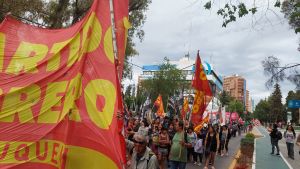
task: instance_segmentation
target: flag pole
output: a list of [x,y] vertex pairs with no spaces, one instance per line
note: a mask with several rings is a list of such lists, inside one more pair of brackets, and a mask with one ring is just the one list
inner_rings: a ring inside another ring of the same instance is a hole
[[[123,102],[124,104],[123,98],[121,93],[121,78],[119,72],[119,67],[120,65],[118,56],[118,52],[116,38],[116,31],[115,33],[116,27],[115,23],[114,10],[114,4],[113,0],[109,0],[109,4],[111,20],[112,28],[112,35],[113,47],[114,59],[116,63],[115,62],[116,72],[117,88],[119,88],[120,90],[117,92],[119,96],[120,100],[118,98],[118,100],[122,102],[117,104],[119,104],[118,107],[119,108],[123,109],[123,110],[119,110],[117,111],[121,111],[122,115],[124,115],[124,108]],[[123,169],[127,168],[126,167],[126,164],[122,161],[127,159],[120,159],[120,163],[121,163]],[[124,130],[125,126],[124,122],[123,120],[122,129],[118,129],[120,130]],[[120,133],[120,138],[121,136],[125,139],[124,135]],[[123,156],[125,155],[126,157],[126,154],[123,154]],[[116,120],[121,120],[119,119],[118,119]],[[124,153],[123,151],[122,153]]]

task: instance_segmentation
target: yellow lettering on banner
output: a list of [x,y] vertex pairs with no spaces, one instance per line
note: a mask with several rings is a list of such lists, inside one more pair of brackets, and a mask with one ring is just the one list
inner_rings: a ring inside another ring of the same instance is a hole
[[0,121],[3,122],[13,122],[14,120],[15,114],[17,113],[20,122],[23,123],[33,123],[34,121],[33,114],[31,108],[34,105],[40,100],[40,96],[41,92],[39,86],[35,85],[31,85],[31,86],[25,88],[15,87],[11,88],[11,89],[8,94],[4,97],[4,100],[2,108],[0,115]]
[[[93,12],[89,18],[89,19],[85,25],[83,29],[83,35],[82,39],[83,39],[82,43],[84,44],[85,52],[92,52],[98,48],[100,44],[102,36],[102,27],[97,17],[94,12]],[[88,36],[89,30],[91,30],[91,33],[89,37]]]
[[5,41],[5,34],[4,34],[0,32],[0,72],[3,72],[3,65],[4,55]]
[[60,51],[71,41],[69,40],[66,41],[58,43],[55,43],[52,47],[50,51],[50,54],[52,54],[51,58],[48,61],[47,67],[47,71],[54,71],[58,70],[58,69],[60,65],[61,55]]
[[69,67],[73,65],[75,63],[79,56],[80,42],[80,33],[77,33],[75,37],[74,37],[70,43],[70,47],[69,47],[70,49],[67,65]]
[[46,45],[40,44],[34,44],[26,42],[21,42],[10,62],[10,63],[6,71],[7,73],[18,74],[22,71],[26,72],[37,73],[37,68],[38,62],[42,61],[45,57],[48,51],[48,47]]
[[67,112],[68,114],[70,110],[71,110],[69,119],[74,121],[81,122],[81,118],[77,107],[74,101],[80,97],[82,92],[81,87],[81,74],[78,74],[75,78],[71,80],[69,85],[69,89],[66,94],[63,110],[63,112],[60,120],[64,117]]
[[104,50],[107,57],[111,63],[114,63],[114,54],[113,47],[112,34],[112,30],[111,25],[107,30],[104,37]]
[[[88,83],[86,87],[84,92],[84,96],[86,104],[87,111],[92,122],[100,128],[104,129],[108,129],[112,121],[116,99],[116,91],[115,87],[110,81],[99,79],[95,80],[93,80]],[[97,108],[97,101],[100,97],[101,96],[105,99],[103,107],[101,107],[102,111]]]
[[93,12],[89,18],[86,24],[84,25],[82,33],[82,39],[80,33],[77,34],[73,39],[70,44],[70,54],[69,54],[67,66],[69,67],[75,63],[76,61],[80,61],[83,55],[87,52],[92,52],[98,48],[101,42],[102,34],[102,27],[99,21],[94,12]]
[[46,93],[42,106],[40,113],[38,117],[38,123],[55,123],[59,122],[62,110],[63,110],[62,99],[65,95],[65,93],[67,86],[67,82],[65,81],[61,82],[57,82],[49,83],[47,87]]
[[66,149],[66,145],[63,143],[58,141],[50,140],[41,140],[37,142],[8,142],[0,141],[0,145],[5,145],[5,149],[4,147],[2,156],[0,153],[0,164],[13,164],[11,163],[19,164],[24,163],[29,161],[35,163],[39,163],[48,164],[54,166],[58,168],[62,165],[63,160],[57,160],[59,159],[63,159],[63,154]]
[[206,75],[203,69],[203,65],[201,63],[200,65],[200,79],[203,80],[207,80]]
[[203,101],[204,93],[202,91],[198,91],[198,89],[195,94],[195,98],[193,106],[193,111],[191,112],[195,114],[199,112],[200,107],[203,103],[204,99]]

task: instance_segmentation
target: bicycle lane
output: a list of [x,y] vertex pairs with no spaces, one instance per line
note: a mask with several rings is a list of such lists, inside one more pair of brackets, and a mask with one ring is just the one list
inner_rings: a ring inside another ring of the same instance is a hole
[[255,168],[258,169],[293,169],[286,164],[284,160],[281,156],[273,155],[270,154],[271,150],[271,146],[269,134],[262,126],[256,128],[261,132],[261,134],[264,136],[256,139],[256,146],[255,150],[256,150]]

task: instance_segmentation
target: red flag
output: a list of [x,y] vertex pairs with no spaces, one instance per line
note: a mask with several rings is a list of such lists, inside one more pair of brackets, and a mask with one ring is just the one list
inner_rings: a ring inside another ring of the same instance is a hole
[[157,110],[156,114],[161,117],[165,115],[163,104],[162,97],[163,96],[159,95],[154,104],[157,108]]
[[119,63],[121,63],[118,68],[118,72],[121,78],[122,78],[123,68],[123,64],[125,59],[125,55],[127,40],[128,30],[131,26],[131,25],[128,18],[129,10],[128,12],[129,6],[129,0],[113,0],[114,9],[115,25],[116,44],[117,46],[117,55]]
[[209,83],[207,79],[206,74],[204,71],[203,66],[201,63],[201,60],[199,54],[199,50],[198,52],[195,65],[196,68],[194,78],[192,82],[192,85],[195,89],[196,90],[195,95],[191,120],[192,118],[192,122],[195,126],[198,124],[202,121],[202,116],[208,104],[211,99],[212,93],[210,88]]

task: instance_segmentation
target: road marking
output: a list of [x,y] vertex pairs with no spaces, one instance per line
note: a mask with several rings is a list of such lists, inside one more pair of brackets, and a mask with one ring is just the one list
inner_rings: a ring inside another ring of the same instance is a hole
[[259,132],[262,137],[255,138],[254,142],[254,146],[253,159],[252,169],[255,169],[256,167],[256,143],[257,139],[260,139],[265,137],[265,135],[260,132],[258,128],[259,127],[255,127],[255,129],[258,133]]
[[287,165],[289,168],[289,169],[293,169],[293,168],[285,158],[280,151],[280,156],[282,157],[284,161]]
[[256,139],[258,138],[255,138],[254,143],[254,147],[253,158],[252,165],[252,169],[255,169],[256,165]]
[[[287,165],[289,168],[289,169],[293,169],[293,168],[282,154],[283,153],[279,152],[281,157]],[[268,132],[264,127],[263,129],[267,132]]]

